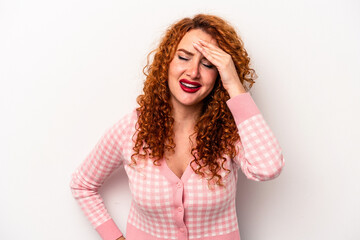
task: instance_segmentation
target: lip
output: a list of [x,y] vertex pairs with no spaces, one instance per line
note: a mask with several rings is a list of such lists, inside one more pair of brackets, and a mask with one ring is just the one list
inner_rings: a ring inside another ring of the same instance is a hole
[[[184,91],[188,93],[194,93],[198,91],[201,87],[201,84],[197,83],[198,82],[193,82],[185,79],[181,79],[179,82],[179,84],[183,91]],[[182,83],[189,84],[196,86],[197,87],[188,87],[182,84]]]
[[186,79],[181,79],[180,82],[184,82],[185,83],[194,85],[198,87],[202,85],[196,82],[193,82]]

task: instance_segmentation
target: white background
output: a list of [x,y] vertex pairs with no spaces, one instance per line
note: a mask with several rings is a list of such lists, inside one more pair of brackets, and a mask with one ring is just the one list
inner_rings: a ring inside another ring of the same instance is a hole
[[[167,27],[176,20],[202,12],[220,15],[234,25],[243,39],[259,78],[251,91],[254,99],[281,145],[287,163],[280,177],[272,181],[259,183],[248,180],[241,174],[238,185],[237,204],[239,224],[242,240],[277,240],[360,239],[360,160],[359,155],[360,123],[360,2],[353,0],[268,1],[264,0],[218,1],[118,1],[68,0],[58,1],[36,0],[0,0],[0,184],[0,239],[100,239],[70,194],[69,185],[71,174],[84,159],[108,127],[136,106],[135,98],[141,93],[143,80],[142,69],[146,62],[146,56],[156,45]],[[127,180],[122,169],[112,175],[102,190],[109,211],[124,233],[130,204],[130,197]]]

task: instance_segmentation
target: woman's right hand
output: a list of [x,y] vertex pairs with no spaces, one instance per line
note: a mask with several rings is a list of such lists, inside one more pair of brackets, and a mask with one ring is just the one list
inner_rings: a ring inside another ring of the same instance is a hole
[[121,237],[116,240],[126,240],[125,237],[121,236]]

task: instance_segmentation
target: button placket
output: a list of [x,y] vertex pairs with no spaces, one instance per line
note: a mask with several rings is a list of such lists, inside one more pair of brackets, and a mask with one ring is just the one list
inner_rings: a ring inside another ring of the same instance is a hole
[[188,239],[187,232],[187,230],[184,219],[184,206],[183,199],[184,189],[182,181],[178,181],[176,184],[174,204],[174,212],[175,216],[176,224],[178,228],[178,239],[179,239],[183,240]]

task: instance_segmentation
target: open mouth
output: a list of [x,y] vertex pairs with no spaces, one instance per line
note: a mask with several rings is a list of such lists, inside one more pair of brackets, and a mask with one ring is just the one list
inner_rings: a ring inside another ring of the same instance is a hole
[[186,87],[196,89],[194,88],[198,88],[201,86],[197,85],[191,84],[180,81],[180,85],[181,84]]
[[196,82],[192,82],[185,79],[181,79],[179,82],[180,84],[180,88],[181,86],[182,90],[188,93],[194,93],[198,91],[201,87],[201,84],[200,84]]

